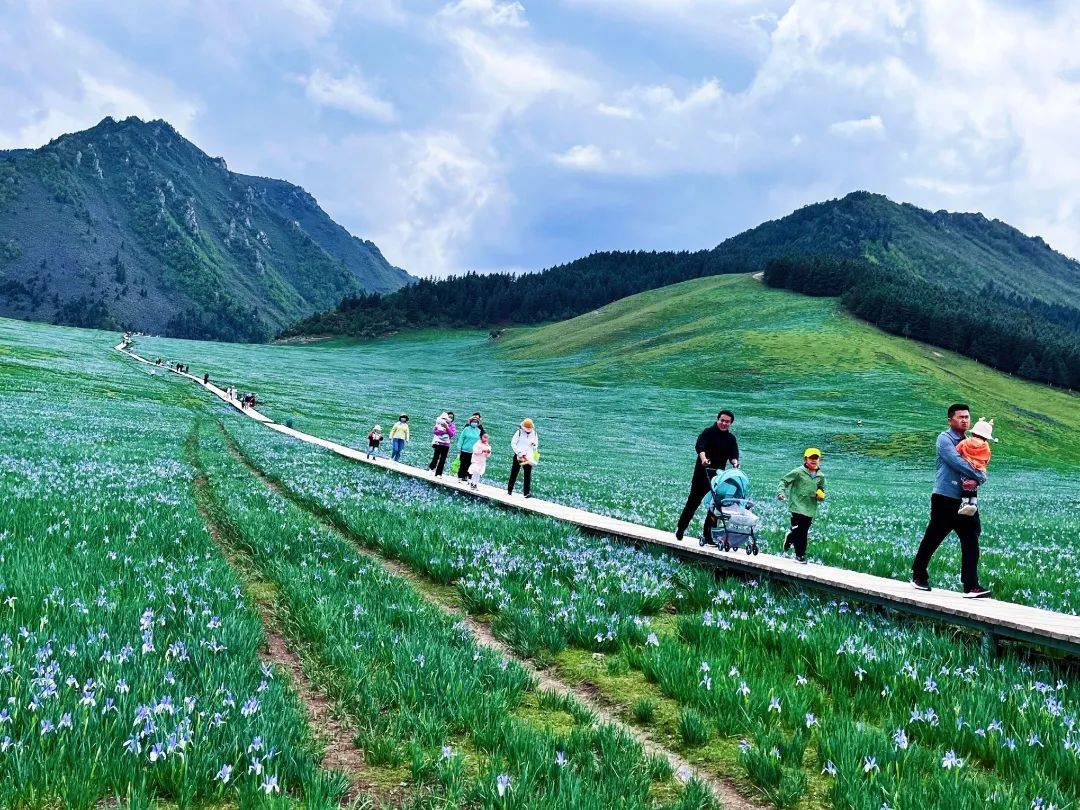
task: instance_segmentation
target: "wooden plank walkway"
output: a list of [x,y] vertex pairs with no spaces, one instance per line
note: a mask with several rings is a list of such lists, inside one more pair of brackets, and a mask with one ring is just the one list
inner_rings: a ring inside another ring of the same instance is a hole
[[662,549],[689,560],[757,576],[765,576],[841,596],[976,629],[993,638],[1006,638],[1056,649],[1080,656],[1080,617],[992,599],[966,599],[958,592],[937,588],[930,592],[918,591],[906,582],[814,563],[800,564],[790,558],[764,553],[752,557],[742,552],[724,552],[713,546],[702,547],[694,540],[677,541],[673,533],[545,500],[507,494],[504,488],[481,484],[476,491],[453,476],[435,478],[430,471],[377,456],[370,460],[365,452],[278,424],[253,408],[244,408],[213,383],[204,384],[202,378],[151,363],[121,343],[114,348],[139,362],[192,380],[244,415],[277,432],[326,449],[342,457],[372,465],[509,507],[569,522],[587,530]]

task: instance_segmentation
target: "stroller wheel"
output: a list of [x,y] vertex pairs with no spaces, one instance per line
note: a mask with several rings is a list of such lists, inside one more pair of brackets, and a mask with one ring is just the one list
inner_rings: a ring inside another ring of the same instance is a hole
[[757,545],[758,544],[754,544],[752,548],[752,552],[755,556],[759,553],[759,549]]
[[753,548],[749,543],[746,547],[746,552],[748,556],[752,554],[753,554]]
[[730,545],[725,541],[723,545],[723,551],[726,552],[730,551]]
[[703,535],[699,540],[699,546],[702,547],[707,544],[706,543],[706,539]]

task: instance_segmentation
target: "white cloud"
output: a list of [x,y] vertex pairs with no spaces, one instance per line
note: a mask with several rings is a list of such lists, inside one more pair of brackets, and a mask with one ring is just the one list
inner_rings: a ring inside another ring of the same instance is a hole
[[312,26],[320,32],[326,32],[332,27],[341,4],[339,0],[287,0],[287,2],[281,3],[280,8],[292,13],[303,22]]
[[630,120],[640,117],[638,113],[633,108],[629,106],[612,105],[604,103],[599,103],[596,108],[599,113],[606,116]]
[[454,133],[438,131],[405,138],[400,143],[388,177],[395,193],[381,197],[389,215],[383,229],[378,230],[373,238],[390,256],[416,276],[443,275],[462,269],[462,248],[468,241],[477,221],[496,200],[505,198],[505,189],[492,155],[477,152]]
[[468,28],[457,28],[449,31],[449,38],[457,47],[461,58],[470,73],[474,88],[486,96],[486,113],[498,115],[505,112],[524,110],[544,95],[560,95],[583,99],[593,93],[591,82],[573,71],[562,67],[527,43],[516,40],[497,39]]
[[839,121],[829,124],[829,132],[836,135],[847,138],[876,137],[883,135],[885,131],[885,126],[880,116],[875,114],[864,118]]
[[723,98],[723,91],[719,81],[715,78],[704,81],[681,97],[674,89],[666,85],[660,85],[642,88],[631,93],[650,105],[660,108],[669,113],[680,114],[699,108],[707,107],[715,104]]
[[554,156],[554,161],[560,165],[576,169],[587,170],[597,170],[605,167],[606,159],[604,153],[598,146],[590,145],[575,145],[565,152]]
[[132,64],[115,52],[48,17],[29,14],[18,22],[19,26],[0,33],[0,148],[37,148],[61,134],[89,128],[108,115],[120,119],[133,115],[145,119],[163,118],[190,137],[201,105],[198,100],[181,92],[168,80]]
[[391,103],[378,97],[371,89],[367,81],[358,71],[354,70],[342,76],[334,76],[321,69],[317,69],[302,80],[307,96],[317,104],[339,109],[384,123],[395,120],[395,110]]
[[693,41],[706,42],[719,53],[759,53],[768,47],[768,37],[778,18],[790,5],[793,0],[561,0],[563,5],[580,10],[586,10],[602,16],[653,30],[658,30]]
[[440,15],[450,18],[463,18],[477,21],[489,27],[525,28],[528,24],[525,18],[525,6],[515,0],[504,2],[497,0],[457,0],[448,4],[440,11]]

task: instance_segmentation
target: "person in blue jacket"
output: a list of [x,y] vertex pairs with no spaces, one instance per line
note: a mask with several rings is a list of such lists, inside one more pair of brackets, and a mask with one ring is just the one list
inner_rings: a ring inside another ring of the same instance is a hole
[[986,474],[972,467],[956,450],[956,445],[964,439],[971,422],[970,409],[967,404],[955,403],[948,408],[949,429],[938,435],[936,445],[936,479],[931,500],[930,519],[912,565],[912,583],[918,590],[931,591],[928,568],[932,556],[950,533],[955,532],[959,538],[961,555],[961,579],[965,598],[987,597],[992,592],[980,584],[978,575],[979,545],[981,523],[979,514],[969,515],[957,514],[963,499],[962,478],[975,479],[980,486],[987,481]]

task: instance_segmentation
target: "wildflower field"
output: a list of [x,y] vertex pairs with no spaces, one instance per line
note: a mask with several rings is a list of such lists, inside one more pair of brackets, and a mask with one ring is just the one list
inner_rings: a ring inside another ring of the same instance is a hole
[[[720,807],[714,780],[758,806],[860,808],[1080,808],[1080,674],[1072,663],[1011,646],[991,660],[967,633],[753,580],[731,578],[534,515],[515,513],[335,457],[244,420],[191,384],[112,353],[115,335],[0,320],[0,386],[6,419],[0,444],[0,807],[92,806],[113,799],[126,806]],[[703,280],[635,297],[568,323],[517,332],[497,343],[476,332],[431,333],[356,344],[246,346],[145,339],[136,348],[259,394],[268,416],[358,447],[371,426],[409,412],[414,435],[404,460],[426,465],[430,421],[440,410],[481,411],[496,448],[488,477],[506,476],[512,427],[525,415],[536,419],[542,453],[533,489],[545,497],[657,526],[671,526],[686,496],[694,438],[722,405],[735,410],[743,460],[766,514],[765,551],[776,550],[784,518],[774,485],[809,443],[824,448],[830,497],[811,534],[810,557],[887,576],[905,576],[926,517],[935,436],[948,401],[967,399],[977,415],[995,416],[1002,437],[983,493],[983,577],[1001,597],[1066,612],[1080,611],[1077,567],[1080,448],[1075,397],[1001,376],[976,364],[875,332],[836,314],[833,303],[774,291],[739,278]],[[933,563],[934,581],[954,587],[959,555],[947,543]],[[310,694],[322,695],[335,719],[332,733],[312,715]],[[544,688],[528,668],[570,688],[566,694]],[[271,652],[282,638],[297,667]],[[478,638],[475,626],[491,633],[505,652]]]

